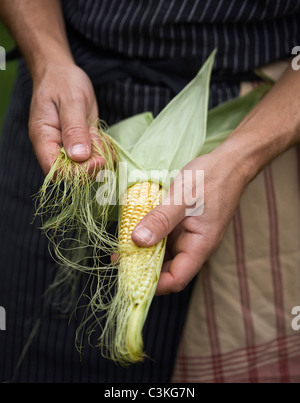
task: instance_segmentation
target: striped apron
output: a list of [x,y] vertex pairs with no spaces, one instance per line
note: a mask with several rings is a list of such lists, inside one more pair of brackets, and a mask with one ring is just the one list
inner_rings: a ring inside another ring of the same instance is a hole
[[[52,306],[48,306],[43,296],[55,274],[55,267],[49,254],[46,240],[32,221],[34,210],[32,196],[43,182],[43,176],[32,151],[27,129],[32,83],[25,64],[21,58],[18,75],[3,129],[0,154],[0,305],[6,309],[6,330],[0,332],[0,381],[11,380],[15,382],[188,382],[299,380],[299,333],[291,328],[291,308],[299,304],[299,266],[299,155],[295,149],[285,153],[264,170],[248,188],[221,245],[190,286],[182,293],[154,298],[144,330],[146,352],[153,359],[127,368],[121,368],[101,358],[98,351],[87,346],[81,360],[74,346],[75,320],[70,322]],[[70,44],[76,63],[88,73],[94,85],[101,118],[109,124],[149,109],[156,115],[192,77],[214,48],[218,48],[212,78],[209,105],[213,106],[239,95],[241,81],[253,80],[253,69],[289,56],[293,47],[300,44],[300,1],[282,0],[269,1],[247,0],[242,3],[235,0],[148,0],[61,0]],[[36,323],[40,326],[18,368],[18,360]]]

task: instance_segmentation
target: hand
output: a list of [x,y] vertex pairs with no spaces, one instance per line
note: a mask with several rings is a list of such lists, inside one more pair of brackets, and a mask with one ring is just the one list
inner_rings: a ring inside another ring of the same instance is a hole
[[[204,263],[210,256],[220,243],[237,206],[246,183],[241,170],[236,170],[233,158],[227,158],[215,150],[214,152],[196,159],[183,168],[186,170],[204,170],[204,186],[200,193],[204,190],[204,207],[202,215],[186,216],[187,204],[177,205],[174,201],[174,188],[177,177],[170,188],[170,203],[161,204],[145,216],[136,227],[132,235],[133,242],[141,246],[151,246],[168,235],[167,247],[165,259],[157,288],[156,295],[167,294],[183,290],[186,286],[199,271]],[[198,190],[197,198],[200,204],[203,199],[203,194],[199,194],[199,189],[195,189],[195,182],[193,191]]]
[[289,67],[269,92],[244,119],[225,141],[210,154],[197,158],[183,169],[204,170],[204,212],[198,216],[185,216],[186,205],[177,205],[171,201],[170,205],[161,204],[145,216],[133,231],[132,238],[134,242],[141,246],[151,246],[168,235],[166,256],[157,288],[156,295],[181,291],[198,272],[205,261],[210,257],[221,241],[245,188],[266,165],[289,148],[300,142],[300,120],[298,111],[300,104],[299,92],[300,88],[300,74]]
[[[48,65],[44,72],[37,78],[33,80],[33,93],[30,112],[29,127],[29,134],[35,152],[40,165],[45,175],[47,174],[60,151],[61,145],[65,148],[68,155],[71,159],[77,162],[83,162],[88,161],[91,155],[91,134],[89,128],[89,123],[95,122],[98,116],[98,111],[97,104],[93,88],[89,78],[84,71],[71,62],[63,65],[55,64]],[[94,158],[89,161],[88,169],[92,172],[95,164],[103,165],[103,159],[95,160]]]

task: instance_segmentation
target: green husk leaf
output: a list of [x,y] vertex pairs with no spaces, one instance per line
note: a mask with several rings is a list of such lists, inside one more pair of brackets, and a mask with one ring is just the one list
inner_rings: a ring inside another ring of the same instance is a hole
[[[166,172],[169,179],[168,173],[173,170],[180,169],[192,159],[197,156],[198,151],[204,142],[206,134],[206,125],[209,89],[209,81],[215,53],[214,51],[194,79],[173,99],[149,125],[130,150],[130,155],[134,161],[146,170],[142,172],[143,179],[127,178],[127,188],[139,180],[158,180],[167,189],[170,184],[161,176],[161,172]],[[163,252],[159,261],[156,265],[156,276],[152,281],[143,300],[139,303],[127,293],[127,287],[122,284],[122,271],[120,272],[117,287],[117,291],[108,309],[106,325],[99,340],[100,346],[103,354],[124,365],[142,360],[144,356],[142,334],[143,326],[156,289],[164,256],[166,239],[165,238]],[[128,150],[134,142],[126,137],[122,146]],[[123,136],[116,133],[119,142],[122,141]],[[153,171],[157,172],[158,176],[154,178]],[[126,154],[120,155],[124,158],[126,163]],[[124,284],[129,280],[125,278]],[[124,124],[128,127],[128,121]],[[158,153],[158,149],[163,151]]]
[[140,138],[150,124],[153,122],[154,118],[152,112],[145,112],[128,118],[121,121],[113,125],[108,128],[108,133],[115,141],[121,145],[123,149],[130,153],[135,144]]
[[208,113],[206,138],[202,148],[201,149],[199,155],[204,155],[210,152],[225,140],[229,134],[233,132],[246,116],[271,88],[271,85],[265,84],[260,84],[248,93],[242,96],[225,102],[211,109]]
[[[104,355],[123,365],[138,361],[144,357],[142,331],[154,294],[162,265],[164,252],[156,268],[156,277],[148,291],[146,299],[139,305],[132,306],[123,294],[115,264],[101,260],[119,251],[117,235],[108,230],[108,224],[120,218],[120,201],[127,188],[138,181],[153,179],[161,183],[165,193],[170,185],[169,172],[181,169],[193,159],[212,150],[228,136],[270,87],[266,86],[252,91],[249,95],[223,104],[208,112],[209,82],[215,54],[213,52],[195,77],[161,112],[154,120],[151,112],[140,114],[119,122],[108,129],[108,133],[101,130],[97,131],[101,147],[94,145],[96,154],[105,157],[107,161],[105,169],[110,170],[116,178],[101,178],[101,174],[89,176],[84,167],[71,161],[63,150],[48,175],[38,195],[37,215],[42,219],[42,229],[48,237],[52,248],[53,256],[59,265],[57,276],[50,290],[54,290],[59,296],[58,300],[69,310],[74,301],[79,279],[85,276],[85,284],[78,301],[85,300],[85,305],[76,305],[85,310],[76,334],[76,344],[80,352],[85,333],[90,341],[96,331],[100,334],[98,341]],[[108,197],[103,189],[103,181],[107,186]],[[153,171],[158,172],[156,177]],[[119,190],[116,195],[116,186]],[[114,155],[112,159],[111,149]]]
[[[140,304],[131,303],[122,285],[118,288],[118,292],[113,301],[108,312],[107,323],[100,339],[100,344],[103,350],[102,353],[104,355],[108,353],[108,357],[124,365],[142,360],[145,356],[143,349],[142,329],[155,292],[163,259],[165,248],[164,244],[164,250],[160,261],[157,266],[157,277],[145,300]],[[199,149],[199,154],[205,153],[210,151],[226,139],[226,137],[230,134],[246,115],[268,90],[269,86],[263,86],[254,90],[242,98],[227,102],[215,108],[208,113],[208,127],[205,141]],[[155,119],[141,136],[145,137],[149,132],[149,128],[154,127]],[[162,132],[159,124],[156,128],[158,136]],[[232,119],[228,119],[228,114],[232,115]],[[174,134],[170,134],[170,138],[174,139]],[[188,137],[189,133],[183,133]],[[164,128],[164,120],[162,126]],[[122,137],[118,139],[121,141]]]
[[209,57],[193,80],[176,96],[172,99],[147,128],[143,134],[132,149],[131,154],[134,159],[147,170],[164,170],[166,169],[170,171],[183,168],[189,162],[198,155],[200,149],[205,140],[209,91],[209,82],[215,55],[215,50]]

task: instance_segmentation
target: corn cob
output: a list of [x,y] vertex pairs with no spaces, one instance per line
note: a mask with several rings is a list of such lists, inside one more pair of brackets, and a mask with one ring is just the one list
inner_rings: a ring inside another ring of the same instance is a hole
[[[159,184],[151,182],[144,182],[135,184],[127,190],[125,205],[122,206],[122,216],[119,236],[120,250],[120,258],[119,275],[124,272],[126,284],[123,285],[127,288],[135,303],[141,303],[145,293],[155,278],[156,259],[152,259],[155,251],[155,247],[145,248],[136,247],[131,239],[131,235],[135,227],[138,223],[146,214],[160,203],[161,195]],[[143,267],[143,262],[147,262],[147,268]]]
[[104,344],[109,352],[110,358],[122,364],[127,364],[142,361],[144,357],[143,346],[142,330],[157,284],[164,252],[165,240],[150,247],[140,247],[134,244],[131,238],[132,231],[141,219],[161,202],[162,192],[159,184],[152,182],[144,182],[133,185],[128,189],[122,204],[121,217],[119,232],[119,256],[118,279],[118,288],[108,313],[106,328],[103,334],[105,339]]

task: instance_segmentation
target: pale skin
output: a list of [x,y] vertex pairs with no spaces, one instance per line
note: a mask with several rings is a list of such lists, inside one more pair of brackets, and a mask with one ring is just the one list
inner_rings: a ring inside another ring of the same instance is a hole
[[[133,241],[142,246],[150,246],[168,235],[168,247],[156,294],[161,295],[183,290],[199,271],[204,263],[217,248],[223,237],[246,187],[267,164],[300,141],[300,72],[288,67],[285,73],[272,89],[222,145],[209,154],[191,161],[184,169],[204,170],[204,198],[205,202],[203,214],[195,217],[185,217],[186,206],[172,205],[172,197],[170,205],[159,205],[138,224],[132,235]],[[33,80],[33,93],[29,123],[29,135],[38,160],[44,173],[47,174],[62,144],[72,160],[87,164],[91,170],[94,164],[103,165],[103,160],[96,161],[91,159],[91,136],[88,123],[98,118],[98,109],[92,84],[86,74],[75,65],[67,42],[59,0],[22,0],[1,0],[0,15],[14,36],[25,58]]]

